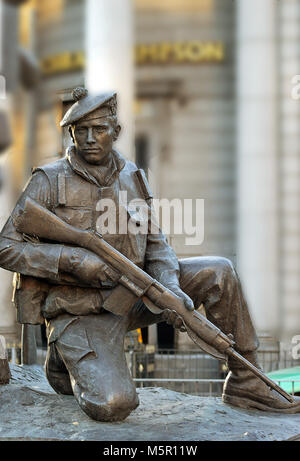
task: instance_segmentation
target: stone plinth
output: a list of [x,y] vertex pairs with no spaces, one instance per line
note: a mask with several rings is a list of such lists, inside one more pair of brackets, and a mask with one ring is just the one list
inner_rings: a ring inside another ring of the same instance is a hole
[[11,365],[11,383],[0,387],[0,440],[73,440],[122,441],[224,441],[256,440],[265,441],[286,440],[299,434],[300,415],[281,415],[256,411],[248,411],[235,408],[223,404],[220,398],[199,397],[175,392],[161,388],[149,388],[139,389],[140,406],[122,423],[103,423],[94,421],[84,414],[72,396],[57,395],[50,387],[40,366],[26,366]]

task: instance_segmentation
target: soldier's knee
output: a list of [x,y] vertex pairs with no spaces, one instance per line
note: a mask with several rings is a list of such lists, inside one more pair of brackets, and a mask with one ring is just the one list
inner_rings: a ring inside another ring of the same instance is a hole
[[214,268],[215,272],[216,280],[222,295],[223,291],[233,288],[236,285],[237,279],[236,273],[232,261],[227,258],[223,257],[219,257]]
[[223,257],[219,257],[218,265],[221,271],[224,276],[228,276],[230,277],[235,276],[235,273],[233,264],[231,260],[227,258]]
[[115,421],[124,419],[139,405],[139,401],[136,393],[135,396],[115,396],[110,399],[104,404],[102,409],[102,413],[106,415],[109,421]]
[[[206,267],[208,274],[211,274],[217,283],[221,283],[224,279],[228,278],[235,277],[235,272],[234,267],[230,259],[223,257],[215,256],[211,256],[206,259]],[[202,276],[201,271],[199,273],[200,280]]]
[[80,399],[79,398],[79,403],[84,412],[93,419],[98,421],[109,422],[122,421],[138,406],[139,402],[136,392],[134,395],[114,395],[103,401],[100,401],[87,395],[82,395]]

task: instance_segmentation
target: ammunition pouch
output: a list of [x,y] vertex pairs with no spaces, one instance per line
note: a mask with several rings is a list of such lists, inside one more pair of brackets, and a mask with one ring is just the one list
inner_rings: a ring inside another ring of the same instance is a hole
[[21,275],[16,273],[14,276],[14,280],[13,301],[17,309],[17,321],[22,324],[31,324],[36,325],[45,323],[42,314],[43,305],[49,290],[49,284],[39,279],[33,277]]
[[52,285],[40,279],[15,273],[14,280],[13,301],[17,309],[17,321],[22,324],[29,324],[36,325],[45,323],[45,319],[50,320],[62,314],[81,315],[98,314],[102,312],[103,308],[112,312],[118,315],[126,315],[138,299],[137,295],[132,293],[126,288],[121,285],[117,285],[114,289],[103,289],[87,288],[72,286]]

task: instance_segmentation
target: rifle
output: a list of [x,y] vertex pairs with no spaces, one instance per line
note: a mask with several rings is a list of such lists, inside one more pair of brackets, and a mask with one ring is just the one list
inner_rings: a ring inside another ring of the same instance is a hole
[[[182,300],[105,241],[100,234],[92,230],[82,230],[68,224],[57,216],[28,197],[25,202],[24,208],[19,207],[13,220],[16,228],[19,232],[43,239],[78,246],[91,251],[103,259],[108,266],[109,270],[108,275],[114,278],[124,292],[133,294],[133,299],[141,298],[150,311],[156,314],[160,313],[165,309],[174,310],[181,318],[189,336],[200,348],[216,358],[223,360],[230,356],[242,364],[270,387],[279,393],[290,402],[293,402],[293,398],[252,364],[242,356],[233,348],[234,344],[232,335],[227,336],[204,316],[195,310],[190,311],[186,309]],[[105,308],[118,315],[125,315],[122,311],[122,299],[119,292],[117,297],[113,298],[112,302],[104,303]]]

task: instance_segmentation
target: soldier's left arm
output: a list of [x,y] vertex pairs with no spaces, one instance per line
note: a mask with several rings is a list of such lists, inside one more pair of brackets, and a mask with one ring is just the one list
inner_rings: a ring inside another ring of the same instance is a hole
[[[146,199],[149,209],[147,243],[145,257],[145,269],[147,273],[157,280],[163,285],[172,291],[183,300],[187,309],[192,310],[194,309],[193,302],[188,295],[181,290],[179,282],[180,270],[178,260],[174,251],[169,245],[165,236],[159,226],[152,202],[152,194],[149,193]],[[142,179],[146,189],[150,192],[149,186],[143,173]]]

